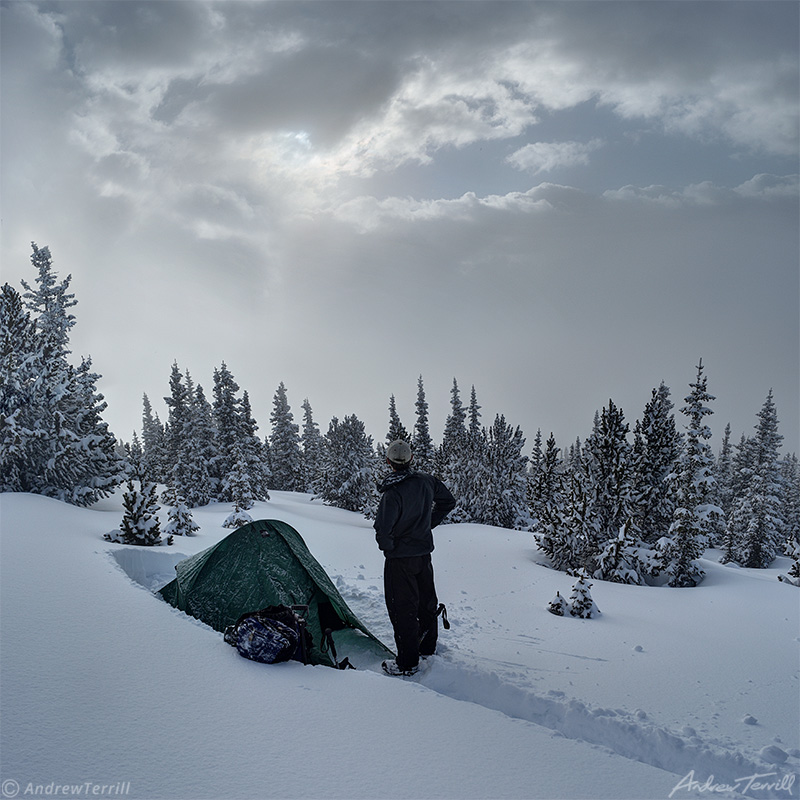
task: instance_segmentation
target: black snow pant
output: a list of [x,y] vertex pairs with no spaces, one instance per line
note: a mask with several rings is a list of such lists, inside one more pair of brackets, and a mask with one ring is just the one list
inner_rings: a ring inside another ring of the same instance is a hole
[[430,555],[412,557],[390,558],[385,559],[384,580],[385,596],[388,614],[393,627],[397,653],[397,664],[400,669],[406,670],[418,666],[420,655],[426,656],[434,653],[438,637],[437,598],[434,583],[433,567]]

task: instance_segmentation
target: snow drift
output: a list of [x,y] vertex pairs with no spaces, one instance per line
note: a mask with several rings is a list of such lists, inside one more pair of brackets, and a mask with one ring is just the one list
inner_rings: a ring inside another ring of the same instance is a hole
[[[102,541],[122,515],[117,497],[84,510],[36,495],[6,494],[0,499],[2,592],[2,773],[3,796],[89,793],[144,798],[346,797],[351,798],[656,798],[722,795],[791,798],[798,790],[798,597],[796,588],[776,581],[785,559],[764,571],[720,566],[711,551],[703,562],[707,578],[697,589],[650,588],[594,582],[592,592],[604,614],[589,620],[553,616],[545,608],[556,591],[567,594],[574,579],[540,566],[530,534],[476,525],[449,525],[437,528],[434,561],[440,598],[447,603],[453,628],[441,636],[441,651],[417,678],[396,680],[378,674],[375,656],[365,650],[348,653],[359,670],[346,672],[294,663],[266,666],[242,660],[215,631],[162,602],[153,592],[173,577],[176,562],[225,537],[226,505],[195,509],[199,536],[179,539],[174,547],[134,548]],[[353,611],[381,639],[392,641],[380,588],[382,562],[368,521],[301,495],[274,492],[271,502],[256,505],[258,515],[281,519],[298,529]]]

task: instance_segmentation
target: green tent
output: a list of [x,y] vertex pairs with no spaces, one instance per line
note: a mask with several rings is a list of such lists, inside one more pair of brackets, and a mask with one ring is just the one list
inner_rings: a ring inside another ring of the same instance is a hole
[[241,527],[211,547],[176,564],[176,578],[158,592],[170,604],[221,632],[245,613],[274,605],[307,605],[306,622],[313,639],[309,662],[333,666],[333,660],[328,652],[321,649],[323,631],[328,628],[334,631],[348,629],[360,631],[382,650],[385,657],[391,653],[359,620],[349,608],[320,564],[311,554],[299,533],[286,523],[276,520],[260,520]]

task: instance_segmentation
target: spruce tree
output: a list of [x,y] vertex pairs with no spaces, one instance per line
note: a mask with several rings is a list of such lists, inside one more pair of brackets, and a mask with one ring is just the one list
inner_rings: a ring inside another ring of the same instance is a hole
[[401,440],[410,444],[410,437],[405,427],[401,421],[396,409],[396,403],[394,393],[389,398],[389,424],[385,442],[386,446],[397,440]]
[[731,432],[731,427],[729,422],[725,428],[721,448],[715,464],[714,472],[717,483],[717,489],[720,508],[724,519],[727,519],[732,509],[732,500],[733,492],[732,477],[733,465],[732,461],[733,447],[730,440]]
[[229,484],[228,476],[235,466],[234,451],[236,443],[242,439],[241,422],[237,393],[240,387],[223,361],[219,368],[213,371],[213,391],[212,416],[216,430],[216,452],[209,469],[211,476],[217,480],[219,488],[218,501],[223,502],[231,502],[231,497],[226,488]]
[[445,519],[447,523],[467,522],[472,521],[471,502],[474,495],[474,469],[475,465],[470,456],[470,450],[477,455],[483,444],[475,438],[470,442],[466,426],[467,416],[463,406],[457,381],[454,377],[451,393],[451,410],[446,420],[441,446],[437,452],[435,471],[452,492],[456,500],[456,506]]
[[534,531],[537,529],[540,512],[540,504],[538,498],[538,485],[542,469],[543,455],[541,429],[537,429],[528,466],[528,502]]
[[534,532],[543,532],[546,521],[555,522],[554,509],[563,510],[563,463],[552,431],[542,452],[541,445],[541,432],[537,431],[529,475],[529,504]]
[[131,464],[127,474],[142,474],[143,449],[137,433],[134,429],[132,436],[131,444],[125,444],[125,448],[126,456]]
[[313,417],[312,409],[308,397],[303,401],[304,421],[301,439],[302,453],[302,491],[315,494],[318,490],[323,443],[319,428]]
[[[32,263],[37,272],[35,289],[23,280],[23,301],[34,327],[19,328],[23,319],[17,298],[4,291],[4,309],[12,315],[4,326],[5,348],[22,348],[25,353],[24,363],[17,357],[4,354],[4,371],[16,364],[16,373],[8,376],[10,384],[4,398],[3,418],[12,422],[3,447],[10,447],[10,474],[31,492],[43,494],[80,506],[87,506],[110,494],[122,479],[124,465],[117,451],[116,440],[101,418],[107,404],[95,388],[99,375],[91,371],[91,358],[84,358],[76,369],[68,362],[70,329],[75,325],[75,317],[69,311],[77,302],[69,289],[71,276],[59,282],[53,268],[49,247],[39,248],[32,242]],[[23,334],[17,343],[8,338],[11,328]],[[24,397],[26,408],[24,413],[15,412],[14,406]],[[36,376],[29,384],[28,372]]]
[[68,292],[71,276],[57,284],[48,247],[40,249],[32,242],[33,253],[31,260],[38,273],[35,290],[23,279],[22,284],[27,291],[23,296],[27,307],[35,319],[37,338],[37,370],[39,374],[38,390],[33,400],[35,411],[31,441],[31,469],[38,474],[31,491],[69,501],[69,486],[76,481],[75,466],[72,456],[73,439],[67,415],[62,407],[64,399],[72,389],[72,380],[67,360],[69,332],[75,323],[75,317],[67,311],[76,304],[73,294]]
[[6,283],[0,293],[0,492],[29,492],[38,490],[35,459],[37,422],[37,402],[40,393],[37,389],[38,365],[41,361],[34,323],[23,305],[22,298],[16,290]]
[[565,460],[567,469],[571,472],[582,471],[584,467],[584,447],[579,436],[570,447],[567,456]]
[[247,513],[254,503],[253,481],[249,471],[248,461],[241,442],[234,443],[233,460],[233,466],[226,477],[226,493],[230,496],[234,506],[233,512],[229,515],[223,523],[223,527],[230,528],[238,528],[253,521],[251,516]]
[[440,464],[443,470],[442,476],[445,481],[452,481],[453,477],[460,471],[460,464],[463,457],[467,435],[465,422],[466,416],[460,397],[457,381],[454,377],[451,392],[451,410],[446,420],[440,452]]
[[644,580],[642,575],[643,565],[640,559],[640,549],[636,537],[631,535],[627,526],[623,525],[617,536],[606,543],[603,549],[597,557],[597,575],[608,581],[629,584],[643,584]]
[[364,424],[353,414],[340,421],[335,417],[331,420],[328,431],[324,438],[319,496],[326,504],[351,511],[361,512],[367,516],[374,516],[378,498],[375,482],[376,460],[371,438],[365,432]]
[[244,391],[240,404],[240,412],[243,436],[242,441],[243,451],[253,482],[254,499],[262,501],[269,500],[268,486],[271,479],[271,472],[268,458],[262,443],[257,435],[258,425],[252,414],[248,391]]
[[581,571],[578,577],[578,581],[573,585],[572,592],[569,601],[569,610],[571,615],[580,618],[587,619],[599,615],[600,611],[591,596],[590,589],[592,585],[589,581],[588,576],[585,572]]
[[[156,496],[156,485],[145,480],[137,481],[139,485],[135,485],[134,479],[128,479],[127,490],[123,495],[123,506],[125,510],[119,530],[110,532],[104,536],[106,540],[130,545],[151,546],[162,544],[160,526],[158,515],[159,507]],[[171,544],[169,538],[167,543]]]
[[164,534],[169,537],[176,535],[187,536],[194,535],[199,529],[193,518],[189,507],[183,497],[179,495],[175,489],[171,488],[168,492],[166,501],[169,505],[167,516],[168,520],[164,528]]
[[731,458],[731,468],[728,518],[737,501],[744,495],[753,469],[755,457],[755,443],[753,438],[742,434],[739,442],[734,446]]
[[557,592],[554,598],[549,602],[547,610],[551,613],[558,616],[563,616],[569,607],[567,601]]
[[[584,470],[586,481],[585,485],[592,494],[593,528],[596,524],[596,538],[587,542],[589,558],[596,558],[608,542],[617,539],[624,525],[630,530],[629,535],[635,536],[634,524],[633,453],[627,438],[629,429],[622,412],[610,399],[608,407],[596,415],[592,435],[586,440]],[[599,565],[589,570],[597,578],[605,578]]]
[[188,387],[184,383],[184,377],[179,368],[177,362],[173,362],[169,381],[170,396],[164,398],[168,410],[168,431],[166,437],[167,450],[170,467],[166,476],[166,483],[184,497],[191,495],[194,476],[191,460],[191,439],[193,432],[192,408],[193,386]]
[[151,481],[157,483],[165,483],[168,460],[164,427],[160,421],[157,414],[154,415],[152,407],[147,394],[143,394],[142,439],[143,456],[142,461],[142,473]]
[[750,450],[750,457],[744,480],[744,489],[734,504],[728,523],[729,535],[734,543],[734,560],[745,567],[762,568],[768,567],[784,546],[784,487],[780,471],[779,450],[783,437],[778,431],[778,420],[771,388],[758,416],[759,420]]
[[530,482],[530,505],[534,537],[540,549],[547,555],[554,567],[561,569],[566,568],[557,555],[559,543],[564,533],[565,495],[568,477],[564,471],[559,449],[556,445],[555,436],[551,433],[546,444],[544,453],[540,455],[539,465]]
[[676,467],[682,448],[682,440],[676,428],[669,388],[662,382],[658,388],[652,390],[651,398],[645,407],[641,421],[637,423],[635,433],[633,480],[636,523],[642,541],[651,545],[668,532],[674,512],[670,478]]
[[468,409],[468,418],[469,422],[467,430],[468,438],[476,440],[481,436],[482,431],[480,411],[481,407],[478,402],[475,386],[471,386],[470,401]]
[[[469,433],[470,443],[481,441],[485,443],[482,449],[482,457],[470,462],[469,471],[476,479],[476,486],[471,498],[470,508],[472,519],[481,523],[509,529],[528,530],[532,524],[527,502],[527,457],[522,454],[525,443],[525,439],[519,427],[515,428],[507,424],[503,415],[497,415],[487,435],[479,440],[471,427]],[[476,455],[473,449],[470,455]]]
[[396,409],[396,403],[394,393],[389,398],[389,419],[385,443],[378,443],[377,448],[377,454],[378,462],[382,468],[385,462],[386,450],[391,443],[397,440],[401,440],[411,444],[410,438],[408,432],[400,419]]
[[294,423],[284,384],[281,381],[273,399],[273,411],[271,415],[272,431],[270,442],[271,450],[272,488],[283,491],[302,491],[302,457],[300,446],[299,426]]
[[212,417],[212,410],[201,385],[193,386],[188,371],[186,376],[188,411],[189,422],[185,440],[185,456],[188,473],[192,479],[185,481],[181,495],[189,508],[206,505],[216,499],[220,489],[218,479],[211,474],[210,468],[216,454],[216,432]]
[[796,454],[792,453],[781,460],[781,475],[783,483],[783,494],[784,498],[783,513],[785,536],[785,545],[784,550],[785,554],[794,557],[800,545],[800,467]]
[[97,391],[96,385],[101,376],[93,371],[91,357],[82,358],[79,367],[70,370],[74,380],[74,389],[65,405],[72,420],[72,429],[77,438],[74,446],[78,453],[76,458],[81,464],[83,475],[80,486],[73,487],[73,503],[84,506],[90,505],[98,499],[112,493],[121,479],[123,469],[116,447],[116,439],[101,416],[108,407],[102,394]]
[[581,470],[571,472],[565,482],[563,510],[553,517],[552,524],[549,520],[539,541],[540,546],[549,557],[554,568],[572,574],[593,565],[596,544],[600,537],[601,521],[595,507],[595,493],[588,484],[587,476]]
[[716,484],[713,472],[713,457],[710,446],[711,431],[705,420],[713,412],[708,404],[716,398],[707,391],[707,381],[701,360],[697,368],[697,377],[695,383],[690,384],[691,392],[685,399],[686,405],[680,410],[688,419],[686,443],[677,472],[674,501],[675,509],[669,533],[670,543],[665,554],[667,562],[666,569],[671,587],[695,587],[702,579],[705,573],[697,562],[704,550],[710,534],[714,529],[721,511],[713,502]]
[[415,406],[416,412],[416,419],[412,441],[412,447],[414,454],[414,465],[417,470],[430,473],[434,471],[435,449],[430,434],[429,426],[428,407],[425,394],[422,375],[418,379],[418,388]]
[[[704,540],[702,530],[685,500],[680,500],[669,533],[670,545],[666,552],[667,570],[669,577],[668,585],[672,587],[693,587],[699,584],[706,572],[700,567],[697,560],[703,554]],[[690,493],[682,492],[679,497],[685,497]]]
[[490,499],[493,469],[490,463],[490,451],[489,432],[482,427],[480,422],[481,416],[474,385],[471,390],[470,404],[464,420],[465,425],[458,458],[453,460],[450,472],[449,484],[456,499],[456,507],[448,516],[448,522],[480,522],[494,525],[500,514],[489,509],[492,504]]
[[68,347],[70,330],[76,323],[75,316],[67,311],[78,304],[73,293],[69,292],[69,285],[73,276],[69,275],[59,283],[53,268],[51,255],[48,247],[39,248],[35,243],[31,243],[33,253],[31,257],[32,264],[37,271],[36,288],[32,288],[25,280],[21,280],[22,286],[27,290],[23,296],[26,306],[36,319],[37,329],[45,344],[48,358],[54,361],[64,358],[71,352]]

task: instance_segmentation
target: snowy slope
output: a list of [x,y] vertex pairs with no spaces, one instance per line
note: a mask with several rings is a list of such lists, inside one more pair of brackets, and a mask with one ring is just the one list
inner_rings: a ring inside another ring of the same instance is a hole
[[[762,572],[703,562],[709,576],[698,589],[640,588],[594,582],[592,593],[603,614],[592,621],[553,617],[545,607],[557,590],[568,596],[572,579],[538,565],[531,535],[470,524],[437,528],[434,559],[440,598],[447,602],[453,629],[441,634],[442,651],[420,677],[394,680],[378,673],[376,657],[353,641],[339,645],[360,669],[346,672],[291,663],[268,667],[248,662],[222,641],[221,635],[162,602],[151,591],[171,578],[176,560],[205,548],[229,532],[219,526],[231,509],[221,505],[194,510],[201,534],[162,548],[131,548],[102,541],[102,534],[118,526],[122,513],[115,497],[88,511],[32,495],[10,494],[0,496],[1,659],[0,769],[3,797],[77,793],[142,798],[653,798],[720,795],[725,782],[752,796],[795,797],[798,765],[798,591],[775,580],[787,563]],[[382,562],[368,521],[301,495],[274,492],[271,502],[257,504],[253,518],[280,518],[297,528],[358,616],[389,645],[392,638],[380,591]],[[756,792],[755,782],[778,784]]]

